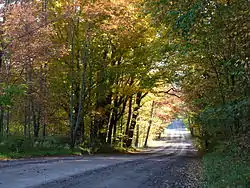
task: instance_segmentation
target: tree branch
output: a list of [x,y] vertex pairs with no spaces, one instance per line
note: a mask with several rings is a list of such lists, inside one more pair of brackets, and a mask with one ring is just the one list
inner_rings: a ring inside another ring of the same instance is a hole
[[178,92],[173,88],[171,88],[166,91],[153,91],[150,93],[154,93],[158,94],[162,93],[174,96],[180,98],[181,98],[181,97],[174,93],[170,93],[171,91],[176,92]]

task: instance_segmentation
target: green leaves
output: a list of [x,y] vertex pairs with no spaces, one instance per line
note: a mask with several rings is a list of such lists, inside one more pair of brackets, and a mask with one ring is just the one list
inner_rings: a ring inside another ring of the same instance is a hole
[[176,20],[175,26],[174,27],[177,31],[180,30],[182,31],[182,35],[186,38],[188,37],[189,33],[189,32],[192,27],[196,22],[199,15],[200,11],[199,11],[201,7],[201,1],[198,1],[188,9],[185,13],[181,14],[180,15]]
[[24,85],[16,85],[6,86],[5,84],[1,84],[0,87],[1,85],[0,96],[0,106],[4,106],[8,107],[12,105],[13,104],[13,100],[16,96],[24,93],[26,89],[26,86]]

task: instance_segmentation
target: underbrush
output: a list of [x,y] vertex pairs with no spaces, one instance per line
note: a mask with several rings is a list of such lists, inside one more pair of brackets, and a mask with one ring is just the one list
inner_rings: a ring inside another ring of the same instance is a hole
[[206,188],[245,188],[250,187],[250,167],[249,163],[250,159],[250,154],[249,150],[243,149],[238,143],[234,142],[228,142],[219,146],[215,151],[206,154],[203,158],[203,164],[204,168],[203,175],[204,179],[203,180],[203,187]]
[[68,140],[63,137],[48,137],[40,139],[27,138],[20,136],[10,136],[10,137],[2,139],[0,139],[0,159],[16,158],[29,157],[47,156],[66,155],[75,155],[80,154],[80,150],[79,149],[71,150],[67,141]]
[[204,168],[203,175],[204,179],[203,186],[205,188],[246,188],[250,187],[250,138],[249,140],[250,131],[249,127],[250,121],[249,117],[250,111],[250,100],[247,96],[246,98],[239,98],[225,103],[212,106],[208,106],[199,113],[193,117],[194,125],[198,125],[198,138],[195,143],[198,149],[200,149],[203,153],[203,164]]
[[126,148],[119,146],[111,146],[107,144],[102,145],[98,143],[94,144],[95,143],[89,144],[81,144],[77,146],[72,150],[70,147],[69,139],[65,137],[61,137],[51,136],[49,137],[36,139],[32,138],[28,138],[21,136],[10,136],[7,138],[0,138],[0,159],[19,158],[28,157],[51,156],[84,155],[86,154],[88,155],[99,154],[122,154],[136,151],[134,148]]
[[135,152],[136,150],[136,149],[132,147],[128,148],[123,147],[119,146],[114,146],[107,144],[98,144],[100,143],[92,144],[88,144],[84,143],[86,144],[80,144],[79,149],[80,149],[82,154],[115,154],[127,153],[131,152]]

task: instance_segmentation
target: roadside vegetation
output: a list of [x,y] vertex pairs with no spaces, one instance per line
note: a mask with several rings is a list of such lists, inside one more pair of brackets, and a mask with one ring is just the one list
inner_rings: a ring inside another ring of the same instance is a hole
[[170,69],[175,68],[179,73],[173,75],[177,81],[181,86],[184,100],[189,109],[189,114],[188,123],[196,144],[203,156],[204,173],[203,186],[208,188],[229,187],[250,187],[250,170],[249,165],[250,155],[249,138],[250,134],[249,123],[249,102],[250,92],[249,84],[250,80],[249,69],[249,2],[243,0],[233,1],[218,0],[212,1],[159,1],[157,2],[148,0],[148,4],[157,24],[166,26],[163,34],[167,41],[171,43],[166,44],[169,56],[167,61]]
[[108,0],[85,1],[81,0],[29,1],[8,1],[0,0],[0,147],[0,158],[14,158],[28,156],[68,155],[102,153],[127,152],[137,147],[146,147],[149,139],[160,137],[163,129],[177,116],[182,116],[189,127],[196,145],[203,157],[203,187],[250,187],[249,150],[250,81],[249,60],[249,2],[245,0],[183,1],[126,0],[122,1]]

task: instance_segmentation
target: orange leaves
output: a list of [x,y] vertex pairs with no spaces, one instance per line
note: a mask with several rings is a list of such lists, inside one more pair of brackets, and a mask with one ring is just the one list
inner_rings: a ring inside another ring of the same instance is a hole
[[157,117],[161,120],[167,122],[171,121],[172,117],[168,114],[166,113],[164,114],[156,113],[156,117]]
[[163,121],[168,122],[170,122],[175,116],[176,115],[180,114],[184,111],[186,110],[183,104],[184,104],[182,100],[183,99],[178,98],[174,96],[169,96],[162,98],[162,99],[155,102],[156,108],[158,112],[157,114],[156,112],[156,117],[157,117]]
[[101,0],[103,1],[94,1],[96,2],[92,4],[88,4],[90,5],[86,7],[86,13],[91,17],[96,17],[98,16],[104,18],[102,23],[101,24],[101,28],[108,31],[112,31],[112,30],[120,28],[125,27],[129,30],[128,26],[132,27],[128,25],[131,24],[132,18],[131,13],[128,7],[128,5],[129,1],[105,1]]

